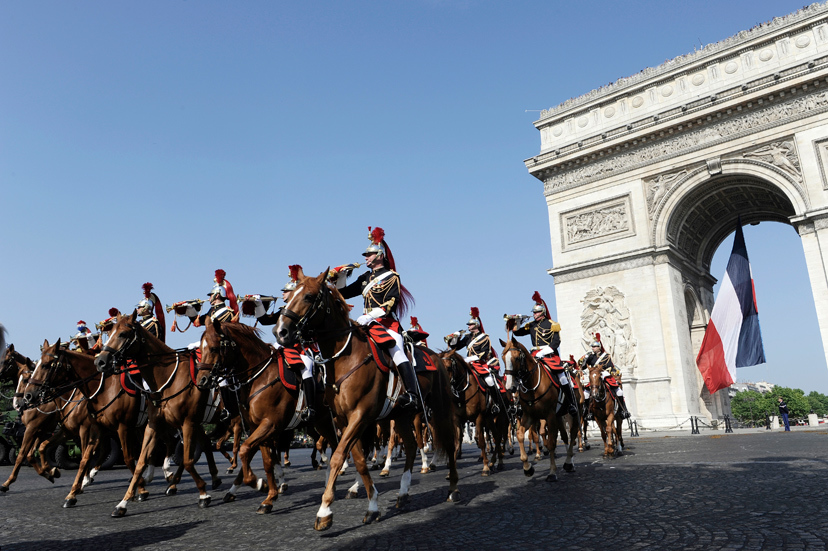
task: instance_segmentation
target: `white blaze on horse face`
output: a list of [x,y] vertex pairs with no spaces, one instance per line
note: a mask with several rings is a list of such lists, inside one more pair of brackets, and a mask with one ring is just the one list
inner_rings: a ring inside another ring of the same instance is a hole
[[[17,392],[21,395],[25,394],[28,390],[31,380],[35,379],[41,369],[42,363],[42,359],[37,362],[34,370],[29,374],[29,382],[26,382],[24,386],[23,381],[23,377],[22,375],[18,384],[18,390]],[[18,401],[15,397],[15,403]]]

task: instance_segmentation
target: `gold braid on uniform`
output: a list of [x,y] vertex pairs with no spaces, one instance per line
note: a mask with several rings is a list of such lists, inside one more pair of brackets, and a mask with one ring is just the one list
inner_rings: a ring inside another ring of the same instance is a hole
[[371,289],[369,294],[365,298],[365,306],[367,310],[374,308],[381,308],[387,313],[391,313],[396,302],[396,297],[390,297],[388,301],[380,302],[395,285],[399,288],[399,276],[395,274],[394,276],[385,279],[375,284]]

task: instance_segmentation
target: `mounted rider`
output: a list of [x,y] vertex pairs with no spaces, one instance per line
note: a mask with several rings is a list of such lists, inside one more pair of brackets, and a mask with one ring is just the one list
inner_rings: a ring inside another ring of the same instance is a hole
[[86,322],[82,320],[79,320],[76,325],[77,329],[77,333],[71,337],[71,342],[74,342],[76,346],[76,351],[87,353],[93,353],[92,351],[95,345],[97,336],[88,328]]
[[500,410],[498,403],[502,402],[499,396],[500,390],[492,370],[499,371],[499,361],[491,345],[490,338],[484,331],[477,307],[471,307],[470,312],[470,318],[467,324],[468,333],[462,330],[452,333],[444,338],[449,347],[455,350],[466,347],[468,352],[465,360],[479,376],[478,380],[483,390],[491,399],[492,413],[497,414]]
[[136,305],[137,314],[141,317],[140,325],[154,336],[165,342],[165,331],[166,323],[164,310],[160,300],[153,291],[154,287],[152,283],[148,282],[142,285],[144,298]]
[[427,338],[429,335],[429,333],[425,332],[422,328],[418,321],[418,318],[414,316],[411,316],[410,319],[411,326],[407,333],[414,341],[416,345],[420,346],[427,347]]
[[[534,358],[551,369],[561,386],[563,396],[568,397],[569,401],[568,409],[570,414],[577,415],[577,400],[572,386],[561,363],[559,353],[561,325],[556,321],[552,320],[547,306],[539,292],[535,291],[532,296],[533,306],[532,310],[533,320],[511,330],[515,336],[521,336],[530,335],[532,346],[531,353]],[[507,332],[513,326],[514,321],[510,319],[507,323]]]
[[631,416],[626,405],[621,384],[621,372],[613,363],[609,354],[604,348],[600,338],[600,333],[595,333],[595,340],[590,343],[591,350],[578,361],[578,366],[582,369],[588,369],[596,365],[600,367],[602,371],[601,376],[603,381],[609,377],[613,378],[609,381],[609,386],[615,398],[619,405],[622,419],[627,419]]
[[[313,348],[304,346],[302,343],[298,342],[288,347],[297,351],[304,366],[301,374],[302,378],[302,386],[305,396],[305,407],[300,414],[303,421],[312,421],[315,417],[316,390],[314,352]],[[263,325],[276,325],[282,313],[282,308],[271,314],[267,314],[264,304],[259,296],[254,301],[254,315],[259,323]],[[289,265],[289,279],[282,289],[282,298],[287,304],[289,295],[297,287],[299,274],[302,270],[301,265]],[[277,350],[282,346],[277,343],[272,344]]]
[[[214,276],[214,285],[208,293],[210,307],[207,312],[191,320],[195,327],[204,326],[208,317],[213,321],[218,321],[222,323],[236,321],[239,308],[233,288],[226,278],[226,272],[222,269],[216,269]],[[226,421],[240,414],[236,391],[230,387],[231,382],[235,388],[235,378],[232,373],[220,379],[219,388],[224,406],[218,421]],[[200,346],[200,341],[195,343],[196,347]],[[224,303],[230,301],[229,307]]]
[[397,316],[402,316],[413,301],[413,297],[401,283],[400,277],[396,270],[394,258],[384,238],[385,234],[383,228],[369,228],[369,236],[370,244],[362,254],[366,259],[366,266],[371,270],[362,274],[352,283],[339,290],[345,300],[361,295],[364,299],[364,313],[356,320],[358,324],[365,326],[377,323],[384,327],[395,343],[389,350],[393,361],[400,373],[407,393],[400,396],[400,404],[404,407],[419,409],[421,404],[420,391],[416,374],[405,353],[401,327]]
[[118,308],[113,307],[108,310],[109,316],[108,318],[96,323],[95,326],[99,333],[98,339],[93,349],[96,352],[100,351],[105,343],[103,338],[108,336],[115,325],[117,321],[117,316],[121,314]]

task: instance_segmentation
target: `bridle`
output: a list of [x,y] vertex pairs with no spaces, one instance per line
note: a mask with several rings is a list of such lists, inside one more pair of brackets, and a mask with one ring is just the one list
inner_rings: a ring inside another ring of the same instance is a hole
[[218,386],[222,380],[230,379],[232,375],[231,370],[232,362],[227,361],[228,354],[232,352],[237,352],[237,344],[223,332],[218,333],[219,342],[217,347],[209,347],[208,350],[215,354],[216,360],[213,364],[205,363],[200,361],[196,363],[196,372],[208,371],[207,376],[202,380],[197,379],[196,386],[201,389]]
[[290,303],[283,307],[280,314],[293,322],[293,326],[290,331],[299,338],[300,343],[307,345],[314,340],[312,336],[315,330],[311,329],[306,332],[309,323],[316,315],[324,309],[325,315],[329,315],[331,311],[330,301],[327,287],[324,283],[315,296],[313,302],[306,312],[301,316],[287,307]]
[[[504,375],[515,374],[518,384],[518,390],[521,395],[532,396],[539,387],[542,379],[541,370],[537,360],[534,366],[528,360],[526,352],[521,347],[514,347],[508,350],[508,354],[512,354],[513,350],[517,350],[517,365],[516,369],[508,370],[504,371]],[[535,399],[519,397],[530,407],[536,403],[552,389],[554,385],[550,379],[550,383],[545,391],[540,395],[533,398]],[[537,380],[532,386],[532,380],[536,372],[538,373]],[[514,361],[510,363],[514,366]]]

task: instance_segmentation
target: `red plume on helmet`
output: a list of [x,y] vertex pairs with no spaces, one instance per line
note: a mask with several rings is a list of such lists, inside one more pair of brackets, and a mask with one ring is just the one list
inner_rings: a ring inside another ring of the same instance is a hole
[[545,313],[544,314],[545,319],[551,319],[548,307],[538,291],[535,291],[532,296],[532,300],[537,304],[542,304],[544,308]]
[[297,282],[298,281],[299,271],[303,269],[301,265],[290,265],[289,268],[289,275],[291,279],[295,282]]
[[603,343],[601,340],[601,334],[596,332],[594,336],[595,336],[595,340],[601,345],[601,352],[604,352],[605,350],[604,345],[603,347]]
[[[369,233],[372,244],[381,245],[385,251],[385,264],[391,270],[397,272],[394,258],[390,248],[384,238],[386,233],[382,228],[378,227],[373,228],[369,226]],[[400,300],[396,313],[398,317],[403,317],[410,307],[414,305],[415,301],[412,295],[405,286],[400,283]]]
[[479,329],[481,333],[485,333],[482,322],[480,319],[479,310],[477,307],[471,307],[470,310],[470,317],[475,319],[477,320]]
[[410,317],[411,327],[414,329],[420,329],[418,321],[418,318],[414,316],[412,316]]
[[[154,287],[151,282],[145,282],[142,286],[144,297],[154,303],[154,315],[158,321],[160,332],[159,330],[160,339],[165,343],[165,336],[166,323],[164,309],[158,296],[153,291]],[[112,310],[116,310],[116,313],[120,313],[115,308],[110,309],[110,313],[113,317]]]
[[118,309],[118,308],[113,307],[109,309],[109,314],[110,318],[117,316],[120,312]]
[[230,306],[235,314],[239,314],[239,307],[237,302],[237,298],[229,281],[225,280],[226,272],[222,269],[217,269],[215,272],[215,282],[224,288],[226,293],[227,298],[230,302]]

